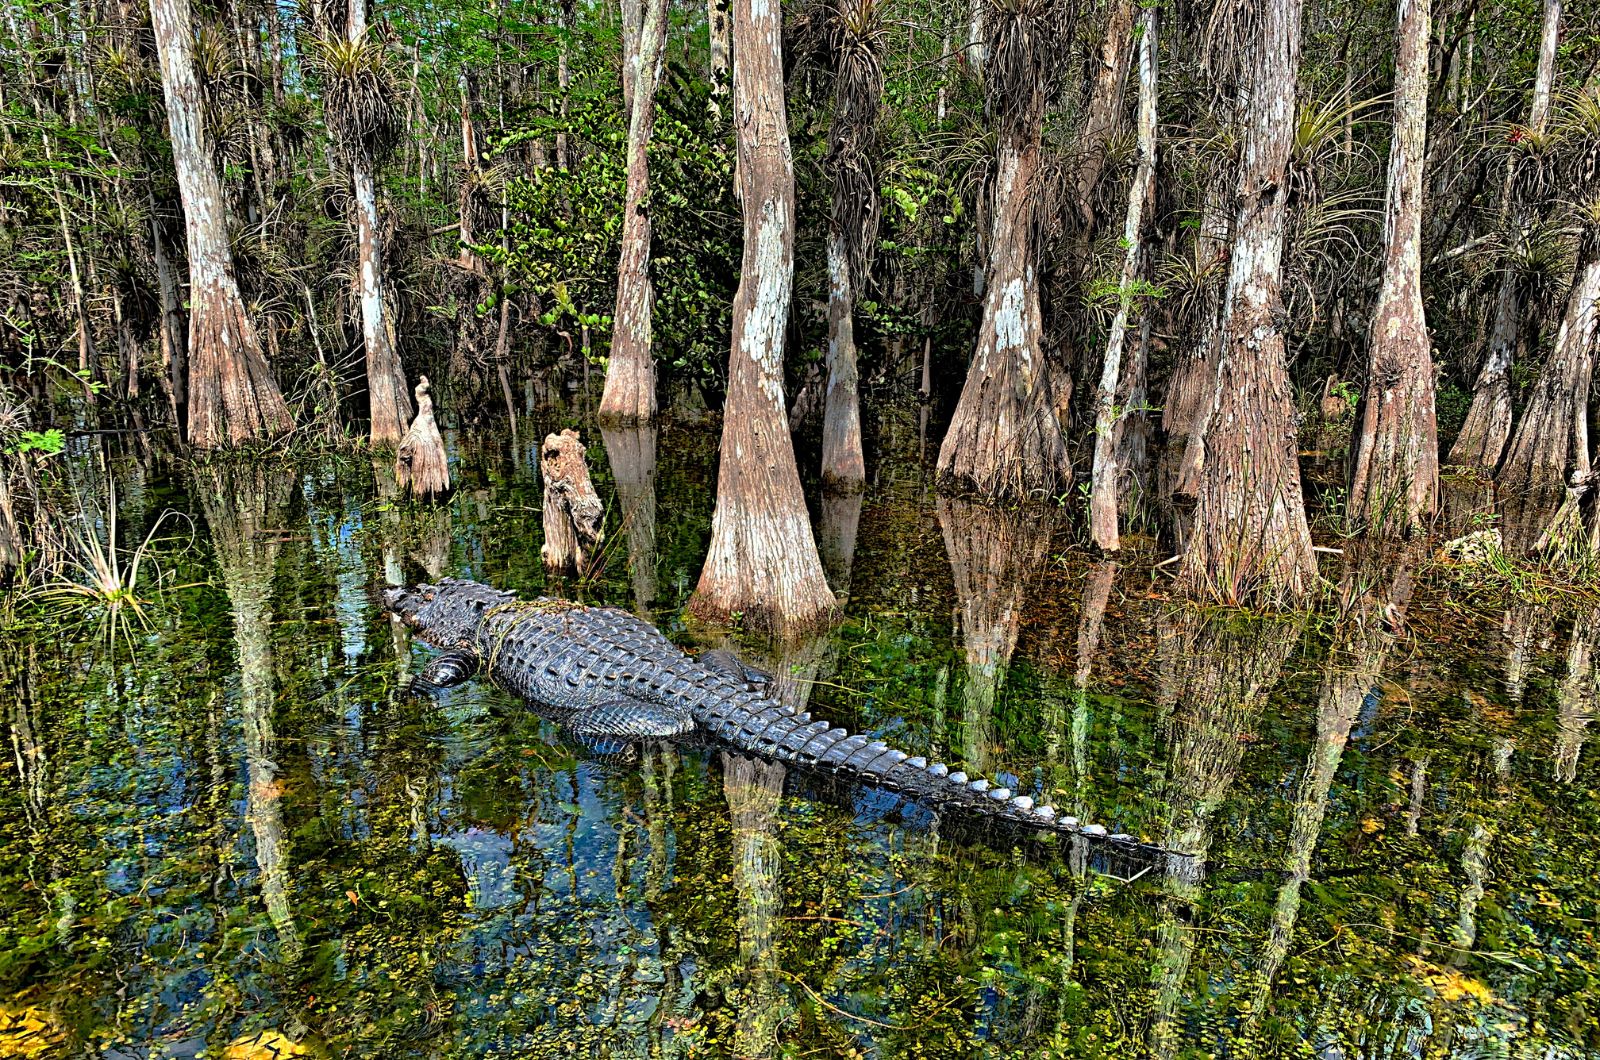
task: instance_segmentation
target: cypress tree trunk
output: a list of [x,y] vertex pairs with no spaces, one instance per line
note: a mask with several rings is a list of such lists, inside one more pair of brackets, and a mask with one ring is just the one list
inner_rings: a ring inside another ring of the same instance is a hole
[[475,82],[465,66],[458,74],[457,81],[459,97],[459,121],[462,146],[462,175],[458,187],[458,237],[461,245],[457,261],[458,267],[473,273],[480,273],[484,271],[477,254],[472,248],[477,242],[476,216],[478,211],[474,192],[479,179],[480,155],[474,112]]
[[185,421],[186,406],[187,358],[182,336],[183,324],[175,270],[166,249],[166,237],[161,220],[156,211],[154,195],[146,195],[150,210],[151,244],[158,282],[160,306],[159,341],[164,372],[163,378],[173,416],[173,425],[180,430]]
[[[1221,316],[1226,285],[1225,269],[1232,233],[1232,221],[1228,209],[1228,178],[1219,172],[1208,183],[1194,249],[1196,267],[1207,280],[1199,295],[1203,315],[1198,323],[1200,339],[1177,357],[1169,380],[1162,415],[1162,428],[1166,438],[1160,461],[1160,491],[1164,499],[1193,499],[1204,457],[1203,437],[1215,383],[1222,331]],[[1174,520],[1178,546],[1182,549],[1188,530],[1186,516]]]
[[1421,231],[1430,31],[1430,0],[1399,0],[1394,116],[1387,193],[1384,272],[1369,337],[1368,376],[1360,413],[1349,512],[1373,534],[1392,537],[1421,527],[1422,520],[1438,508],[1438,468],[1433,363],[1421,292]]
[[637,66],[631,78],[632,104],[629,130],[626,187],[612,347],[599,414],[602,421],[624,425],[644,425],[654,420],[657,409],[652,341],[653,289],[649,274],[651,223],[649,211],[649,172],[647,152],[654,124],[654,99],[667,33],[666,0],[643,0],[638,34],[624,33],[639,40],[634,52]]
[[1118,528],[1118,453],[1123,416],[1115,408],[1135,283],[1142,274],[1144,213],[1155,191],[1157,56],[1158,9],[1151,7],[1142,10],[1139,26],[1139,102],[1137,132],[1137,167],[1130,190],[1123,239],[1127,249],[1121,275],[1119,304],[1111,326],[1096,405],[1094,462],[1090,506],[1091,536],[1103,551],[1117,551],[1120,546]]
[[[1488,350],[1474,386],[1473,400],[1468,415],[1448,457],[1451,464],[1492,472],[1499,464],[1510,432],[1512,413],[1509,375],[1521,329],[1523,304],[1518,274],[1509,260],[1502,263]],[[1539,55],[1528,127],[1535,135],[1543,135],[1548,120],[1562,0],[1545,0]],[[1514,201],[1515,153],[1508,164],[1505,186],[1505,200],[1513,218],[1512,243],[1520,247],[1532,218],[1526,209]]]
[[780,7],[762,0],[734,0],[733,31],[738,60],[734,68],[734,119],[744,227],[744,246],[739,288],[733,304],[733,328],[716,503],[708,556],[690,609],[702,617],[721,621],[741,612],[749,625],[790,633],[828,621],[836,602],[826,583],[808,516],[789,433],[784,399],[782,357],[793,283],[795,202],[793,168],[784,103]]
[[1528,551],[1536,546],[1565,497],[1569,477],[1590,471],[1587,419],[1588,398],[1593,372],[1593,345],[1600,288],[1600,233],[1590,230],[1584,235],[1563,318],[1558,328],[1549,358],[1543,368],[1495,481],[1507,550]]
[[938,458],[939,488],[972,493],[989,500],[1052,496],[1070,473],[1069,458],[1057,411],[1059,385],[1054,366],[1044,358],[1040,343],[1042,327],[1033,236],[1034,203],[1038,196],[1042,128],[1058,13],[1051,0],[1027,0],[1016,9],[991,12],[988,95],[1000,126],[985,302],[978,342],[963,390]]
[[[353,189],[357,228],[359,266],[358,289],[367,374],[370,416],[370,439],[374,446],[394,446],[404,437],[413,412],[403,368],[394,344],[384,293],[383,246],[377,209],[373,159],[363,144],[351,144]],[[367,35],[366,0],[349,0],[347,31],[349,42],[359,45]]]
[[828,376],[822,437],[822,477],[824,485],[836,490],[859,490],[865,483],[865,472],[860,419],[858,362],[853,333],[853,295],[852,270],[843,235],[835,229],[830,235],[827,248],[827,264],[829,281],[827,370]]
[[1300,48],[1301,0],[1256,0],[1250,13],[1256,33],[1239,43],[1244,78],[1240,108],[1241,160],[1238,209],[1225,305],[1218,371],[1204,434],[1204,466],[1199,476],[1194,526],[1178,579],[1184,591],[1237,603],[1272,606],[1302,604],[1315,582],[1316,566],[1304,509],[1297,458],[1295,418],[1282,331],[1281,270],[1289,161],[1296,128],[1296,87]]
[[860,490],[865,481],[859,400],[858,360],[853,330],[853,303],[858,284],[865,283],[879,225],[879,205],[875,166],[877,151],[877,125],[883,92],[883,73],[879,57],[884,43],[876,0],[843,0],[831,18],[835,106],[829,133],[829,149],[825,164],[833,181],[826,260],[829,280],[827,373],[821,469],[824,486],[841,491]]
[[189,0],[151,0],[151,16],[159,54],[173,156],[186,223],[190,276],[189,376],[187,437],[198,448],[225,447],[284,434],[293,429],[293,421],[261,348],[252,320],[246,313],[234,275],[221,186],[205,144],[201,121],[201,97],[195,72]]

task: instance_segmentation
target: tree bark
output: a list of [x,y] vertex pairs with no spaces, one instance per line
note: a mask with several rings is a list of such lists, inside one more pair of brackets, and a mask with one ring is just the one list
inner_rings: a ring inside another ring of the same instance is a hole
[[826,264],[829,278],[827,372],[821,467],[823,487],[837,491],[854,491],[865,486],[865,471],[861,431],[858,366],[853,327],[854,296],[859,285],[866,283],[878,230],[880,215],[875,167],[878,150],[877,127],[883,94],[882,33],[877,0],[845,0],[828,17],[835,63],[833,90],[834,104],[825,163],[832,181]]
[[734,120],[744,226],[744,244],[740,284],[733,304],[733,328],[716,503],[708,556],[689,609],[703,618],[724,621],[739,612],[747,624],[788,634],[828,622],[837,604],[825,579],[808,516],[789,433],[784,400],[782,357],[793,283],[795,203],[793,166],[784,104],[780,7],[762,0],[734,0]]
[[1177,356],[1168,382],[1162,414],[1162,427],[1165,439],[1158,472],[1160,496],[1169,503],[1172,534],[1180,551],[1186,545],[1190,512],[1204,462],[1204,436],[1210,412],[1220,354],[1224,300],[1233,221],[1228,208],[1230,200],[1227,177],[1219,171],[1208,182],[1194,246],[1195,264],[1202,288],[1196,294],[1202,310],[1196,325],[1200,339]]
[[556,136],[556,166],[565,171],[570,166],[569,147],[566,129],[566,120],[569,114],[570,101],[571,73],[568,39],[574,27],[574,0],[558,0],[558,23],[562,31],[557,63],[557,79],[559,91],[559,113],[562,120]]
[[642,20],[637,37],[628,145],[626,186],[612,346],[599,414],[602,422],[628,426],[652,423],[657,411],[653,354],[652,317],[655,297],[649,273],[652,228],[648,202],[650,181],[647,151],[654,124],[654,100],[667,34],[667,0],[642,0]]
[[[1473,399],[1466,419],[1449,455],[1450,464],[1492,472],[1499,466],[1510,432],[1512,418],[1510,372],[1521,328],[1523,307],[1520,276],[1509,260],[1502,262],[1488,350],[1474,386]],[[1548,121],[1562,0],[1545,0],[1539,55],[1529,117],[1529,131],[1542,136]],[[1532,218],[1515,200],[1513,173],[1517,160],[1513,151],[1505,180],[1505,196],[1512,221],[1511,243],[1520,248]]]
[[1194,525],[1178,580],[1184,592],[1240,604],[1272,606],[1302,604],[1315,584],[1316,570],[1297,463],[1295,416],[1282,331],[1281,270],[1289,161],[1296,128],[1296,86],[1300,49],[1301,0],[1257,0],[1252,11],[1256,35],[1239,45],[1245,49],[1241,106],[1241,160],[1238,209],[1225,305],[1220,361],[1204,436],[1204,466],[1200,473]]
[[1348,511],[1373,536],[1396,536],[1419,530],[1438,507],[1438,461],[1433,364],[1421,290],[1423,179],[1427,121],[1430,0],[1399,0],[1393,122],[1387,193],[1384,272],[1369,335],[1368,376],[1362,401]]
[[987,500],[1053,497],[1070,472],[1069,457],[1058,414],[1058,401],[1065,405],[1054,367],[1043,355],[1040,343],[1042,327],[1033,236],[1034,202],[1038,197],[1042,130],[1054,16],[1048,3],[1013,11],[991,11],[989,97],[1000,127],[984,311],[977,345],[958,405],[938,456],[938,477],[941,490],[972,493]]
[[475,273],[484,271],[477,253],[472,249],[477,240],[477,205],[475,192],[479,178],[480,154],[473,110],[474,82],[464,66],[456,78],[460,97],[459,119],[462,148],[462,174],[458,189],[458,239],[460,247],[457,263],[462,269]]
[[204,139],[201,121],[201,96],[195,72],[189,0],[151,0],[151,16],[159,54],[173,156],[186,222],[190,277],[188,440],[198,448],[218,448],[279,436],[293,430],[293,422],[242,301],[234,275],[221,186]]
[[186,411],[187,358],[183,340],[183,323],[175,271],[167,251],[166,238],[161,221],[157,214],[154,194],[150,193],[147,198],[150,209],[151,244],[158,282],[160,306],[159,340],[163,367],[163,377],[175,428],[181,429]]
[[396,452],[394,469],[397,484],[415,497],[426,499],[441,497],[450,490],[447,452],[436,423],[428,378],[421,375],[416,389],[417,414]]
[[1130,190],[1123,237],[1126,251],[1119,287],[1119,303],[1111,326],[1096,403],[1095,440],[1090,508],[1091,535],[1097,546],[1108,553],[1120,549],[1118,526],[1118,495],[1120,426],[1128,411],[1115,408],[1135,284],[1143,272],[1144,213],[1154,194],[1156,153],[1156,113],[1158,9],[1151,7],[1142,9],[1139,25],[1139,96],[1137,130],[1137,167]]
[[967,61],[974,75],[981,79],[984,75],[987,56],[985,21],[985,10],[988,0],[969,0],[967,39],[965,51]]
[[554,575],[586,574],[603,538],[604,509],[592,484],[586,460],[586,451],[577,432],[570,429],[546,436],[541,447],[540,472],[544,483],[542,513],[544,541],[541,547],[541,557],[548,572]]
[[[373,446],[394,446],[404,437],[413,412],[402,363],[394,346],[392,327],[385,301],[384,251],[377,208],[373,161],[364,145],[353,145],[352,176],[359,256],[358,289],[367,374],[370,418],[370,438]],[[351,44],[363,43],[367,29],[366,0],[349,0],[346,33]]]
[[1593,373],[1593,346],[1600,289],[1600,232],[1590,231],[1583,238],[1566,308],[1552,347],[1496,479],[1496,492],[1502,517],[1502,530],[1508,551],[1529,552],[1539,543],[1566,495],[1568,480],[1575,475],[1586,475],[1590,468],[1587,419],[1589,391]]

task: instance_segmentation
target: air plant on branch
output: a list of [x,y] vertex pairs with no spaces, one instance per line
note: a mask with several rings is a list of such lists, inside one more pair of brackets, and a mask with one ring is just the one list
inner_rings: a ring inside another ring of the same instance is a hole
[[398,143],[400,131],[397,85],[382,44],[369,33],[354,41],[341,37],[322,37],[315,40],[313,62],[322,80],[325,120],[336,146],[346,152],[359,152],[372,161],[382,161]]
[[876,241],[881,211],[874,163],[879,153],[878,126],[883,97],[884,75],[881,61],[886,35],[878,0],[838,0],[829,17],[827,37],[835,76],[835,108],[825,164],[833,179],[832,215],[834,228],[843,239],[849,265],[857,287],[865,282]]

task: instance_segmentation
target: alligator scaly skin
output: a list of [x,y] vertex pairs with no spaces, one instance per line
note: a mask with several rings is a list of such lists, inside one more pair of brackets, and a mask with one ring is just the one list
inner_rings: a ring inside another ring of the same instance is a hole
[[446,578],[438,584],[386,591],[385,606],[432,644],[453,653],[469,652],[497,683],[577,733],[605,737],[668,737],[700,732],[738,750],[806,768],[832,773],[901,794],[942,812],[956,811],[1041,832],[1103,839],[1127,851],[1166,856],[1165,850],[1058,813],[1006,789],[815,719],[754,690],[750,683],[695,661],[651,625],[624,611],[547,598],[527,601],[480,583]]

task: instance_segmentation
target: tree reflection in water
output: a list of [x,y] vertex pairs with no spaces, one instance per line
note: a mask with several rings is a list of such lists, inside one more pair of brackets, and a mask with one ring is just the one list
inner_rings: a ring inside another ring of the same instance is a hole
[[657,595],[656,563],[657,559],[657,427],[647,426],[630,428],[602,427],[601,435],[616,487],[616,499],[627,541],[628,569],[631,575],[635,613],[649,620]]
[[1163,883],[1165,897],[1157,914],[1155,965],[1152,972],[1154,998],[1148,1040],[1152,1053],[1163,1057],[1176,1055],[1183,1033],[1178,1005],[1189,988],[1189,967],[1198,940],[1195,920],[1212,841],[1212,817],[1234,781],[1246,742],[1253,737],[1256,721],[1300,635],[1302,617],[1256,619],[1227,613],[1213,614],[1184,607],[1165,616],[1161,625],[1162,682],[1158,706],[1164,720],[1167,754],[1164,811],[1167,819],[1161,842],[1168,848],[1193,855],[1192,871],[1169,872]]
[[1005,672],[1016,648],[1027,584],[1039,574],[1048,549],[1054,519],[1046,511],[1000,509],[941,496],[936,503],[954,581],[966,678],[963,702],[965,740],[963,759],[972,775],[987,775],[991,772],[990,751],[993,745],[993,718]]
[[1378,695],[1385,662],[1403,626],[1413,590],[1413,573],[1420,559],[1415,548],[1399,552],[1353,547],[1347,558],[1333,622],[1334,634],[1317,697],[1315,739],[1296,789],[1283,868],[1286,875],[1277,897],[1258,964],[1256,984],[1246,1026],[1253,1029],[1265,1014],[1272,991],[1290,947],[1301,902],[1301,888],[1311,878],[1312,858],[1321,832],[1330,793],[1355,720],[1369,700]]
[[273,713],[275,706],[271,587],[276,568],[284,509],[295,479],[288,473],[256,464],[216,465],[200,472],[197,484],[233,617],[240,677],[239,706],[243,734],[246,772],[246,815],[253,837],[262,898],[278,936],[280,956],[289,964],[299,960],[302,944],[291,906],[287,844],[282,817]]

